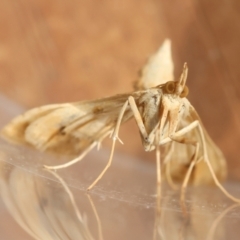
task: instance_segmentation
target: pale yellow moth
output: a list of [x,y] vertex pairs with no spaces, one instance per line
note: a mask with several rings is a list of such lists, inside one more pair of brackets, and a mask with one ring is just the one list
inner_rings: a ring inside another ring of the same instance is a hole
[[[19,143],[30,145],[42,151],[50,151],[59,153],[79,155],[74,159],[66,164],[55,166],[44,166],[49,169],[58,169],[67,167],[79,161],[91,150],[100,143],[105,137],[110,135],[113,141],[110,156],[107,165],[98,177],[88,188],[89,190],[100,180],[111,164],[113,157],[116,140],[121,141],[118,136],[120,125],[133,117],[136,121],[145,151],[151,151],[156,150],[157,172],[157,181],[159,185],[161,181],[160,156],[160,145],[171,143],[173,147],[166,147],[169,151],[165,158],[173,157],[176,161],[180,156],[181,162],[185,156],[188,166],[182,187],[183,190],[189,181],[191,173],[195,166],[196,170],[202,161],[205,170],[210,172],[211,177],[221,190],[230,198],[234,201],[240,201],[227,192],[219,182],[218,178],[224,178],[226,174],[224,169],[225,163],[223,155],[210,138],[203,127],[198,115],[186,97],[188,93],[188,89],[186,85],[188,70],[187,64],[184,64],[183,71],[178,81],[167,81],[159,79],[159,82],[164,81],[149,88],[140,85],[146,81],[140,78],[137,85],[141,90],[130,93],[113,96],[96,100],[62,104],[53,104],[32,109],[14,119],[6,126],[2,129],[2,135],[9,140]],[[162,66],[155,66],[158,61],[150,59],[143,72],[152,67],[152,69]],[[206,173],[199,173],[199,176],[204,176]],[[178,174],[174,171],[173,177]],[[180,141],[181,145],[177,145]]]

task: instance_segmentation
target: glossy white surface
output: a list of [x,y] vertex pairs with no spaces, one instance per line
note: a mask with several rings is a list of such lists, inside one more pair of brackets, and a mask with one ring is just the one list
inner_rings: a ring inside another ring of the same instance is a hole
[[[58,175],[66,182],[74,200],[70,201],[70,195],[56,177],[42,169],[43,164],[54,164],[67,161],[65,157],[59,157],[39,152],[31,148],[13,145],[0,139],[0,180],[1,204],[0,225],[1,239],[21,240],[36,239],[46,240],[65,239],[77,240],[82,239],[94,239],[109,240],[136,239],[140,240],[153,239],[170,239],[209,239],[219,240],[230,239],[239,239],[240,231],[240,206],[227,199],[216,186],[188,187],[185,204],[188,216],[184,216],[179,199],[179,191],[175,191],[169,188],[167,184],[163,184],[161,203],[161,213],[156,212],[156,183],[155,163],[146,162],[116,153],[111,168],[93,190],[87,193],[86,189],[98,175],[105,165],[109,154],[108,150],[93,151],[81,162],[67,169],[57,171]],[[1,120],[1,126],[16,113],[22,111],[5,99],[5,103],[1,105],[1,116],[5,116]],[[239,183],[228,182],[224,185],[231,193],[240,198],[240,190]]]

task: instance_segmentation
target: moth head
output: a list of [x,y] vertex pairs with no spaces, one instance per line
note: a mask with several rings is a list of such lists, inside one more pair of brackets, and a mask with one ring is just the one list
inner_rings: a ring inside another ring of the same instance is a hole
[[177,81],[171,81],[167,82],[164,86],[164,91],[169,94],[175,94],[180,97],[183,98],[187,96],[189,91],[187,85],[186,87],[186,82],[188,71],[187,63],[185,63],[183,69],[183,71],[181,75],[179,80]]

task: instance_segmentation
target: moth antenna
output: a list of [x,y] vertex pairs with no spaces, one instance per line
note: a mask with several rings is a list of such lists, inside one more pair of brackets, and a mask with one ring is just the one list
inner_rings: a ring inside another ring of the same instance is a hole
[[188,74],[188,67],[186,61],[184,64],[182,73],[179,80],[177,82],[176,91],[175,89],[175,94],[180,95],[181,95],[182,92],[186,84],[186,82]]

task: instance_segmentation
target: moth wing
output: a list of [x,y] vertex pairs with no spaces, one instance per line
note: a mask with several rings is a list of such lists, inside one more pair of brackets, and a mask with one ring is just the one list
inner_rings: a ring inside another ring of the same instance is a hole
[[[198,120],[201,127],[202,128],[207,150],[208,158],[215,173],[219,181],[220,180],[221,181],[225,179],[227,175],[227,169],[226,160],[222,152],[219,148],[213,141],[209,135],[204,127],[200,118],[193,106],[189,103],[189,113],[190,121]],[[205,161],[202,161],[197,164],[195,169],[194,170],[194,179],[193,183],[196,185],[208,183],[214,183],[212,176]],[[196,138],[198,138],[201,143],[201,141],[200,136],[198,130],[199,129],[194,129],[192,133],[191,132],[191,137]],[[187,98],[186,101],[188,101]]]
[[[112,131],[115,126],[120,110],[129,95],[126,94],[96,100],[65,104],[56,104],[44,106],[30,110],[14,119],[8,125],[3,128],[2,133],[3,136],[8,139],[15,142],[30,145],[42,151],[50,151],[74,155],[78,154],[94,142],[100,141],[108,134]],[[123,122],[127,120],[131,117],[132,113],[127,110],[125,116],[124,114]]]
[[148,60],[145,66],[141,69],[139,78],[134,83],[134,88],[137,90],[143,90],[148,89],[167,82],[168,81],[172,81],[174,78],[174,66],[171,54],[171,40],[169,39],[165,39],[165,40],[156,53],[151,56]]

